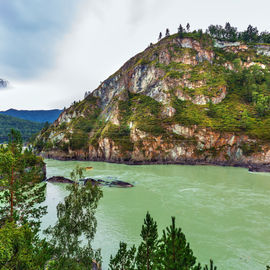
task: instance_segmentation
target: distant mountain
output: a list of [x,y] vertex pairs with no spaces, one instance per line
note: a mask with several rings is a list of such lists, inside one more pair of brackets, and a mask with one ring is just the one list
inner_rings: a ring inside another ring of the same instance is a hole
[[10,116],[0,114],[0,143],[2,143],[8,141],[8,135],[11,129],[16,129],[20,131],[22,135],[23,140],[26,141],[34,134],[38,132],[43,128],[44,124],[40,123],[33,122],[26,120],[21,119]]
[[6,88],[8,85],[8,81],[4,80],[5,79],[0,79],[0,88]]
[[36,122],[42,123],[47,122],[51,123],[55,121],[58,117],[62,111],[62,110],[57,109],[51,110],[22,110],[10,109],[6,111],[0,111],[0,115],[1,114],[7,115],[22,119],[31,121]]

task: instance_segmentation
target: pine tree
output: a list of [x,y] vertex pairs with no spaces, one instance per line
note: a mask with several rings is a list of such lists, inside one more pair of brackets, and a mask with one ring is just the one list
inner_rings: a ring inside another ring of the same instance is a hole
[[180,24],[178,28],[178,33],[180,38],[183,38],[184,29],[181,24]]
[[155,269],[156,258],[158,242],[158,237],[157,224],[150,215],[148,211],[144,220],[144,224],[143,224],[140,236],[142,237],[143,241],[140,245],[138,249],[137,258],[136,256],[136,261],[138,269],[142,270],[146,270]]
[[[55,259],[50,265],[49,269],[92,269],[92,261],[94,260],[101,265],[101,259],[100,250],[93,250],[91,245],[96,231],[97,223],[95,216],[95,214],[98,202],[102,196],[102,190],[97,186],[92,186],[91,182],[83,186],[77,183],[82,176],[83,169],[76,167],[75,170],[71,173],[71,177],[77,182],[68,187],[70,194],[65,198],[63,203],[59,203],[57,207],[57,214],[58,220],[54,227],[50,227],[44,232],[49,236],[51,244],[55,247]],[[85,238],[86,243],[83,247],[81,238]]]
[[207,265],[204,265],[206,266],[202,269],[205,270],[217,270],[217,268],[215,265],[214,267],[213,260],[210,259],[210,265],[209,269]]
[[159,259],[160,265],[159,269],[169,270],[182,269],[192,269],[196,262],[196,259],[189,245],[186,240],[184,233],[182,232],[180,228],[176,228],[175,223],[175,217],[172,217],[172,225],[166,228],[163,232],[163,236],[161,240],[159,254]]
[[170,36],[170,32],[168,28],[166,30],[166,35],[165,33],[166,37]]
[[12,222],[6,222],[5,225],[0,228],[0,269],[26,270],[44,270],[46,262],[50,259],[52,255],[50,247],[45,240],[40,240],[37,234],[32,231],[28,224],[18,226]]
[[191,31],[190,30],[190,24],[188,22],[186,26],[187,32]]
[[163,39],[162,38],[162,33],[160,32],[158,39],[159,40]]
[[119,249],[115,256],[110,258],[109,269],[112,270],[135,270],[135,256],[136,250],[135,246],[133,246],[129,249],[127,248],[127,244],[123,242],[120,242],[119,247]]
[[40,219],[46,212],[47,207],[39,205],[45,200],[45,194],[46,184],[41,182],[44,176],[43,167],[44,169],[44,163],[42,159],[34,155],[31,150],[22,151],[22,140],[19,132],[15,130],[11,130],[9,137],[9,142],[7,146],[2,146],[0,150],[0,187],[4,192],[0,192],[0,226],[6,222],[6,221],[13,222],[18,225],[22,225],[28,223],[33,230],[37,231],[40,224]]

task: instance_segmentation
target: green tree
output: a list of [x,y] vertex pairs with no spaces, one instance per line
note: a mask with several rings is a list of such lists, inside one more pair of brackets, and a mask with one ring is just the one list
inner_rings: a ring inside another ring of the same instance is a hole
[[163,39],[162,38],[162,33],[160,31],[158,39],[159,40]]
[[51,249],[45,240],[39,240],[38,236],[31,229],[27,224],[19,226],[13,223],[7,223],[0,228],[0,269],[7,270],[43,270],[46,262],[51,258]]
[[41,206],[41,204],[45,199],[45,194],[46,184],[40,182],[43,180],[44,174],[43,169],[45,165],[41,158],[36,156],[29,150],[22,152],[22,142],[20,133],[12,129],[9,138],[9,142],[7,146],[3,146],[0,150],[0,173],[1,177],[0,182],[0,189],[3,189],[0,193],[0,226],[7,221],[13,222],[18,225],[20,225],[28,223],[32,229],[38,230],[40,223],[40,219],[46,212],[47,206]]
[[196,259],[189,245],[186,240],[186,238],[184,234],[180,228],[176,228],[175,223],[175,217],[172,217],[172,224],[163,231],[163,236],[160,243],[159,260],[160,264],[159,269],[170,270],[181,269],[185,270],[192,269],[196,263]]
[[216,117],[216,110],[215,103],[214,105],[212,101],[210,98],[208,105],[208,109],[207,114],[208,116],[213,118]]
[[[58,219],[54,227],[49,227],[45,232],[48,236],[55,250],[55,259],[50,264],[49,269],[92,269],[92,261],[95,261],[101,265],[101,259],[100,250],[93,250],[92,245],[92,241],[96,232],[97,220],[96,222],[95,214],[98,202],[102,196],[102,191],[98,186],[94,186],[90,183],[87,183],[84,187],[76,182],[68,187],[70,194],[65,198],[63,203],[59,203],[57,207],[57,215]],[[71,177],[76,180],[82,177],[82,169],[77,168],[71,173]]]
[[181,24],[180,24],[178,28],[178,34],[180,38],[183,38],[184,29]]
[[213,260],[210,260],[210,264],[209,268],[206,264],[205,267],[204,266],[203,270],[217,270],[217,268],[218,267],[214,266]]
[[166,30],[166,34],[165,35],[166,37],[170,36],[170,32],[168,28]]
[[270,97],[268,96],[262,95],[264,94],[260,94],[257,92],[253,92],[252,95],[252,99],[255,105],[256,110],[259,116],[261,117],[265,116],[268,111],[269,111],[270,107]]
[[190,30],[190,24],[188,22],[186,26],[187,32],[191,31]]
[[258,27],[252,27],[254,26],[250,25],[246,28],[248,29],[242,33],[241,36],[242,40],[246,42],[256,42],[258,40],[258,36],[259,32],[257,28]]
[[225,32],[224,35],[226,40],[233,42],[237,40],[237,29],[236,27],[232,27],[228,21],[225,25],[225,30],[224,28]]
[[138,269],[142,270],[146,270],[155,269],[156,257],[157,253],[158,241],[158,237],[157,224],[150,215],[148,211],[144,220],[144,224],[143,224],[140,236],[141,236],[143,240],[138,249],[136,260],[137,265]]
[[129,249],[127,248],[127,244],[123,242],[120,242],[118,251],[114,257],[111,256],[109,265],[109,269],[112,270],[134,270],[136,269],[135,264],[135,256],[136,250],[135,246],[133,246]]

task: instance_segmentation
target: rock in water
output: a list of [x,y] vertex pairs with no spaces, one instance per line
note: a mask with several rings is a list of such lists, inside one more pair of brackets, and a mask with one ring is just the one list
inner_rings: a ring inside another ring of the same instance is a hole
[[56,183],[67,183],[71,184],[75,183],[75,182],[69,179],[62,176],[54,176],[52,177],[51,177],[46,180],[47,182]]
[[135,187],[131,184],[123,181],[120,181],[116,180],[118,181],[113,181],[108,185],[111,187],[119,187],[124,188]]

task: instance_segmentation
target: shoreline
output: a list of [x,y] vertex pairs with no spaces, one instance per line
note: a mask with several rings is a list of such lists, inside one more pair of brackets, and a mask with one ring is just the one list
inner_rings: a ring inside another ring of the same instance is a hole
[[205,166],[210,166],[233,167],[247,168],[249,172],[270,172],[270,164],[265,164],[263,163],[259,164],[239,162],[226,162],[218,161],[214,162],[202,160],[180,160],[176,161],[162,160],[145,160],[141,161],[133,160],[113,160],[101,158],[99,159],[91,159],[76,157],[61,157],[43,153],[40,155],[44,158],[62,161],[82,161],[103,162],[130,165],[189,165],[194,166],[198,165]]

